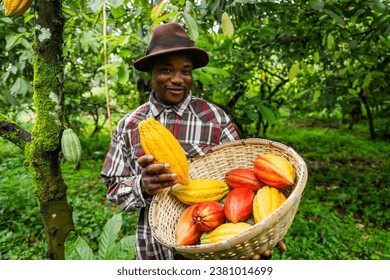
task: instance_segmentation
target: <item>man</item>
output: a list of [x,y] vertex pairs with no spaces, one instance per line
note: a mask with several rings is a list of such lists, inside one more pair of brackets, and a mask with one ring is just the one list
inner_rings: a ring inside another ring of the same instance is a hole
[[193,70],[207,65],[209,60],[208,54],[203,50],[195,47],[183,27],[177,23],[157,25],[152,31],[152,35],[146,55],[133,63],[137,70],[150,72],[152,81],[152,90],[148,101],[122,118],[116,128],[101,174],[101,179],[108,187],[107,198],[118,205],[125,211],[135,211],[140,210],[137,233],[136,250],[136,259],[170,259],[181,258],[168,249],[160,245],[152,236],[148,221],[149,206],[152,196],[162,189],[176,184],[176,174],[167,172],[170,163],[153,164],[153,157],[145,154],[141,147],[138,126],[139,122],[149,117],[153,117],[170,130],[178,140],[186,153],[187,159],[210,152],[213,147],[219,144],[239,139],[238,135],[226,113],[218,107],[211,103],[193,96],[191,92]]

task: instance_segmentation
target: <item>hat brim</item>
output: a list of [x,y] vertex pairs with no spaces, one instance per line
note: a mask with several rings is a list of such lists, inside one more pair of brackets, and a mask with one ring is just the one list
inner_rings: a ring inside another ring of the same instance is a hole
[[192,47],[179,47],[177,48],[167,49],[155,52],[139,59],[133,62],[134,66],[137,70],[146,72],[151,70],[152,62],[158,57],[167,54],[178,52],[183,52],[188,53],[193,56],[193,69],[195,69],[206,66],[209,61],[209,57],[207,53],[203,50],[198,48]]

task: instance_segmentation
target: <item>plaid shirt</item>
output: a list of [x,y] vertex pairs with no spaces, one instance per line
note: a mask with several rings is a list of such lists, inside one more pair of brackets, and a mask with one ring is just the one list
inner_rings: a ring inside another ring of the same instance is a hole
[[225,112],[218,107],[204,100],[195,97],[190,94],[180,103],[172,106],[167,106],[158,102],[152,92],[148,102],[123,117],[118,124],[102,169],[100,178],[108,186],[107,198],[114,203],[119,205],[123,211],[139,211],[139,217],[136,242],[136,259],[174,259],[175,257],[172,251],[160,245],[151,235],[151,231],[148,220],[148,212],[152,196],[144,196],[140,190],[141,168],[137,163],[137,159],[144,154],[140,142],[138,127],[139,122],[149,117],[153,117],[170,130],[178,140],[186,153],[188,159],[209,153],[212,147],[220,143],[228,142],[239,139],[238,135]]

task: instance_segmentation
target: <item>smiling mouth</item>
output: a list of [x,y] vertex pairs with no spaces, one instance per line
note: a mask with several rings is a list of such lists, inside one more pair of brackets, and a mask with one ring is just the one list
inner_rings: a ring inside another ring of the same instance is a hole
[[167,88],[167,90],[173,93],[181,93],[185,90],[182,88]]

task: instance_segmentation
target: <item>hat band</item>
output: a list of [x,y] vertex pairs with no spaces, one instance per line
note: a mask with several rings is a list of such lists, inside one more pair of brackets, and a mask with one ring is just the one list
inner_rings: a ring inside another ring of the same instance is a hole
[[150,44],[147,50],[146,55],[162,50],[180,47],[193,47],[193,43],[189,38],[177,36],[165,36],[167,37],[163,37],[153,40]]

